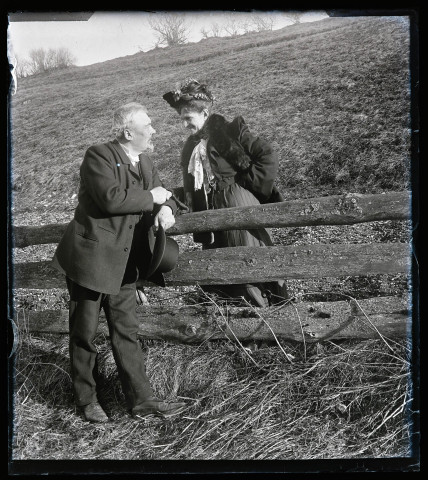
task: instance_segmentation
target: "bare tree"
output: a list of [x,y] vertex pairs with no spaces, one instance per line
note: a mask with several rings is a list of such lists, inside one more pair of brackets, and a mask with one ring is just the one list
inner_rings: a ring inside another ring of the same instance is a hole
[[301,23],[301,18],[303,14],[302,12],[294,11],[290,11],[286,13],[286,17],[290,19],[293,23],[293,24],[297,24]]
[[209,29],[204,28],[203,26],[200,31],[203,37],[203,38],[216,37],[220,37],[221,35],[222,27],[216,22],[212,22]]
[[240,29],[245,33],[249,33],[250,32],[255,31],[255,29],[252,21],[250,20],[242,20],[239,24]]
[[273,30],[274,23],[274,19],[273,17],[268,15],[264,15],[254,14],[251,18],[251,22],[254,30],[258,32],[264,31]]
[[213,22],[211,25],[211,26],[210,30],[213,37],[220,37],[221,35],[222,28],[217,22]]
[[[40,73],[48,72],[57,69],[66,68],[75,65],[75,58],[67,48],[61,47],[59,48],[46,50],[42,48],[31,50],[29,54],[29,60],[23,62],[23,69],[25,67],[25,76]],[[21,72],[24,72],[22,69]]]
[[240,22],[232,16],[229,16],[228,20],[227,21],[223,27],[224,32],[229,36],[235,37],[239,35],[240,34],[241,26]]
[[166,45],[167,46],[173,46],[182,45],[186,43],[189,37],[190,31],[183,14],[167,13],[165,14],[157,14],[149,19],[149,25],[156,33],[158,38],[157,39],[156,46]]
[[42,48],[37,49],[30,50],[29,57],[29,69],[30,75],[38,73],[46,72],[46,61],[47,51]]
[[44,61],[44,66],[46,71],[50,71],[55,69],[56,61],[56,51],[53,49],[48,49],[46,53]]
[[206,38],[205,39],[210,37],[209,30],[208,30],[204,27],[203,26],[200,30],[200,32],[202,36],[202,38]]
[[74,56],[72,54],[67,48],[61,47],[56,50],[55,55],[55,68],[67,68],[75,65],[76,60]]
[[16,66],[15,70],[17,78],[23,78],[28,76],[30,71],[30,64],[28,60],[26,59],[21,59],[21,57],[15,56],[16,60]]

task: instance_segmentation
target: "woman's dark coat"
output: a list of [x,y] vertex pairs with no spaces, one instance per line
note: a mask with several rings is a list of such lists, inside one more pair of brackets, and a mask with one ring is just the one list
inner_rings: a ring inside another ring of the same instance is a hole
[[[229,136],[232,141],[237,141],[242,147],[245,153],[250,159],[249,167],[236,173],[234,181],[251,192],[262,203],[271,203],[282,201],[282,196],[274,185],[278,170],[279,162],[278,157],[268,142],[252,134],[242,116],[238,116],[231,122],[226,122],[224,133]],[[182,150],[181,162],[183,178],[184,198],[191,196],[192,201],[190,206],[193,211],[207,210],[207,204],[203,190],[194,191],[194,176],[188,172],[189,161],[194,148],[201,139],[201,134],[195,134],[188,138]],[[194,234],[194,240],[204,243],[209,237],[205,234]],[[206,150],[210,152],[210,145],[212,141],[209,137]]]

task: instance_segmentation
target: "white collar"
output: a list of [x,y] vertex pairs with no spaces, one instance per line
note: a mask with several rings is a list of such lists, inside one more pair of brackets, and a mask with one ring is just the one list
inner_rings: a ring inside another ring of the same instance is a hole
[[119,142],[120,146],[121,146],[128,157],[132,163],[132,164],[135,168],[136,164],[140,161],[139,155],[132,155],[129,151],[128,147],[127,147],[123,144]]

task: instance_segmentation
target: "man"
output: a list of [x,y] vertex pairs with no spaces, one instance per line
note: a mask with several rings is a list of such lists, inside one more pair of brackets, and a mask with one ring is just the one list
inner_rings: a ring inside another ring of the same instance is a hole
[[70,357],[73,387],[76,405],[82,407],[85,420],[93,422],[106,422],[108,417],[98,402],[96,390],[97,351],[93,343],[97,330],[100,308],[104,309],[110,334],[113,353],[127,404],[133,416],[138,417],[150,414],[169,416],[185,409],[185,403],[167,403],[156,398],[146,375],[143,353],[137,338],[138,324],[136,313],[136,280],[143,275],[150,261],[149,236],[154,235],[151,226],[169,228],[174,225],[177,206],[171,198],[171,192],[162,187],[157,171],[151,160],[144,152],[154,150],[151,138],[155,131],[145,108],[136,102],[119,107],[114,114],[113,123],[114,141],[89,147],[80,168],[80,184],[77,205],[73,219],[68,226],[58,246],[53,259],[53,266],[65,275],[70,297],[69,323],[70,333]]

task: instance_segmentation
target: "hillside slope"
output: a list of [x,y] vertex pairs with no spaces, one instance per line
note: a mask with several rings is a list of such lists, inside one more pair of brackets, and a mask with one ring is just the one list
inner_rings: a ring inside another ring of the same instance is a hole
[[230,119],[239,114],[244,117],[252,131],[272,142],[280,156],[279,186],[287,199],[345,192],[375,192],[408,188],[409,146],[409,24],[402,17],[348,17],[324,19],[318,22],[296,25],[275,31],[230,38],[209,39],[177,48],[158,49],[93,65],[21,79],[11,105],[12,115],[14,213],[48,210],[59,212],[70,211],[75,204],[79,178],[78,169],[88,145],[108,140],[111,114],[118,105],[136,100],[146,105],[156,130],[154,159],[168,186],[181,185],[179,157],[186,135],[175,112],[162,99],[162,94],[190,75],[211,84],[217,100],[215,109]]

